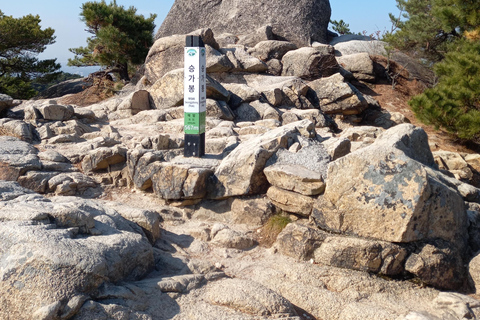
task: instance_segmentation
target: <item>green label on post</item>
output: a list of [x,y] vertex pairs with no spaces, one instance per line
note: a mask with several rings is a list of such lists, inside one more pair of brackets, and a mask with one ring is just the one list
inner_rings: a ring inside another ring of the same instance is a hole
[[207,112],[202,112],[200,113],[185,113],[184,124],[184,130],[185,134],[200,134],[205,133],[206,113]]

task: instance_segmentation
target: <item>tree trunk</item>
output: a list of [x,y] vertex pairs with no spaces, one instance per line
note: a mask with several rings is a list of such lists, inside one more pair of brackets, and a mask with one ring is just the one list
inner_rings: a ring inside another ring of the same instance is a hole
[[128,65],[125,61],[125,63],[117,65],[118,69],[118,72],[121,80],[130,82],[130,79],[128,73]]

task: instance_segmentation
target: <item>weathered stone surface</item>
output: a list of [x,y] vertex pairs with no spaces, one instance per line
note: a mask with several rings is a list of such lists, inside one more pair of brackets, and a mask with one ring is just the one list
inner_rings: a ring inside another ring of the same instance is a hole
[[469,165],[465,160],[460,154],[455,152],[441,151],[433,152],[434,160],[437,165],[439,170],[446,170],[453,174],[457,180],[470,181],[473,177],[473,173]]
[[[66,306],[69,301],[80,294],[93,294],[102,283],[136,279],[145,275],[153,266],[154,260],[151,246],[139,227],[123,218],[113,210],[107,210],[96,202],[75,198],[55,198],[47,199],[38,197],[34,199],[12,200],[1,203],[11,211],[17,207],[24,212],[28,203],[31,210],[42,211],[53,219],[38,223],[26,221],[3,221],[0,225],[0,238],[2,245],[0,268],[2,280],[0,284],[1,318],[29,319],[35,313],[49,315],[51,310],[58,310],[55,314],[67,312]],[[82,222],[89,220],[87,226]],[[83,232],[82,237],[76,237]]]
[[377,139],[376,142],[379,145],[391,146],[402,151],[409,157],[429,167],[434,168],[435,164],[433,156],[428,143],[428,136],[424,130],[411,124],[401,124],[383,132]]
[[248,53],[243,45],[232,45],[227,48],[220,49],[220,52],[226,55],[233,66],[232,72],[242,72],[257,73],[261,73],[265,72],[268,68],[266,64],[259,59],[253,56]]
[[206,45],[206,67],[207,73],[226,72],[233,70],[234,66],[227,56],[215,49],[208,45]]
[[224,85],[225,89],[231,92],[232,96],[230,100],[230,104],[232,108],[236,108],[243,102],[247,103],[252,101],[259,100],[261,96],[260,92],[249,86],[245,84],[229,83],[225,83],[221,85]]
[[194,167],[188,165],[184,165],[171,163],[160,163],[158,170],[152,177],[153,187],[154,192],[161,197],[168,200],[193,199],[200,199],[204,197],[207,190],[206,185],[207,179],[214,173],[210,168]]
[[[211,28],[216,34],[231,33],[236,35],[249,34],[254,30],[264,26],[272,26],[274,34],[296,44],[298,46],[308,46],[313,41],[327,43],[327,28],[330,18],[331,11],[329,2],[324,0],[318,1],[307,0],[297,1],[248,1],[238,2],[230,0],[212,3],[207,1],[193,3],[185,0],[176,0],[174,4],[156,35],[156,39],[175,34],[185,34],[199,28]],[[256,17],[252,21],[251,17]]]
[[20,175],[24,174],[30,170],[38,170],[41,168],[41,164],[37,155],[38,151],[31,145],[17,138],[5,136],[0,136],[0,180],[16,181]]
[[207,98],[210,98],[215,100],[224,101],[228,102],[230,98],[230,92],[225,89],[220,83],[211,77],[207,74],[206,79],[206,87],[207,85],[206,94]]
[[90,196],[94,195],[98,195],[98,190],[96,191],[92,190],[92,188],[96,188],[97,184],[92,178],[88,177],[83,174],[79,172],[72,172],[70,173],[60,173],[55,175],[48,180],[48,192],[52,192],[58,195],[68,195],[72,196],[75,195],[86,195],[87,192]]
[[417,276],[422,282],[440,289],[451,290],[459,289],[463,285],[466,278],[466,272],[463,260],[457,249],[450,247],[445,242],[439,241],[435,244],[426,244],[420,248],[419,253],[412,253],[408,258],[405,264],[405,270]]
[[350,269],[385,274],[383,275],[393,276],[401,274],[404,270],[404,265],[407,255],[407,250],[397,245],[388,242],[367,240],[358,238],[328,237],[323,242],[319,248],[315,250],[314,254],[316,262],[326,265]]
[[280,253],[302,261],[310,260],[313,256],[314,252],[329,235],[329,234],[315,227],[311,227],[300,223],[295,222],[287,225],[277,237],[274,247]]
[[41,119],[41,115],[38,110],[37,108],[32,105],[28,105],[24,108],[23,112],[24,116],[24,120],[34,120]]
[[34,139],[34,135],[32,134],[33,128],[31,125],[21,120],[5,119],[0,119],[0,136],[8,136],[15,137],[27,142],[31,143]]
[[211,303],[224,306],[247,313],[266,317],[278,314],[291,315],[296,315],[292,305],[287,300],[277,293],[258,283],[246,280],[238,279],[226,279],[211,284],[207,288],[206,297]]
[[428,156],[429,148],[420,149],[428,142],[422,140],[424,134],[423,130],[413,129],[409,126],[403,127],[403,134],[396,129],[402,125],[393,128],[373,144],[330,163],[324,199],[333,206],[333,210],[327,209],[324,205],[320,205],[313,211],[318,223],[322,227],[340,232],[349,233],[391,242],[407,242],[438,238],[463,244],[466,233],[467,219],[463,200],[459,193],[429,173],[424,165],[407,156],[408,153],[427,163],[433,158]]
[[135,115],[140,112],[151,109],[150,102],[150,96],[148,91],[144,90],[139,90],[132,93],[125,98],[124,98],[122,103],[117,106],[117,111],[124,111],[131,116]]
[[290,51],[285,54],[282,59],[283,68],[282,72],[282,76],[294,76],[309,80],[317,79],[318,78],[331,76],[339,71],[339,67],[333,53],[333,47],[327,46],[323,47],[303,47],[299,49]]
[[451,317],[455,317],[459,319],[471,319],[476,317],[474,310],[480,306],[479,301],[469,296],[454,292],[440,292],[433,302],[434,306],[443,311],[444,318]]
[[205,44],[209,45],[215,49],[218,49],[218,45],[214,39],[212,30],[207,28],[208,29],[201,29],[197,28],[183,32],[176,32],[156,38],[158,38],[150,49],[145,61],[145,76],[149,83],[153,84],[160,79],[166,74],[174,69],[183,68],[183,59],[179,59],[179,57],[183,57],[184,53],[185,41],[186,35],[194,35],[201,36]]
[[387,53],[385,49],[386,42],[373,40],[373,41],[369,38],[365,40],[358,40],[342,41],[340,38],[339,40],[343,42],[332,44],[335,48],[335,52],[337,56],[345,56],[360,53],[367,53],[371,55],[379,55],[386,56]]
[[337,34],[330,40],[329,44],[333,46],[334,46],[339,43],[347,42],[355,40],[367,41],[371,41],[372,39],[370,36],[354,34],[350,34],[338,35]]
[[212,230],[213,238],[211,243],[217,246],[234,249],[244,250],[252,248],[256,244],[255,240],[246,234],[229,228],[224,228],[215,233],[215,230]]
[[106,304],[97,302],[90,300],[86,301],[79,311],[74,317],[79,320],[98,319],[106,318],[111,317],[124,317],[122,318],[134,317],[140,319],[144,318],[145,314],[137,311],[133,311],[126,307],[117,304],[111,303]]
[[278,88],[275,88],[270,90],[266,90],[262,92],[269,104],[270,104],[275,107],[277,107],[281,105],[285,97],[285,95],[282,90]]
[[[132,117],[127,119],[121,120],[118,122],[122,121],[124,123],[131,124],[138,124],[142,123],[145,124],[156,124],[154,123],[165,121],[165,111],[163,110],[148,110],[144,111],[140,111],[139,113]],[[113,125],[114,123],[112,120],[111,124]]]
[[62,155],[58,152],[53,150],[45,150],[47,151],[39,152],[38,155],[39,159],[44,161],[59,162],[68,162],[68,159]]
[[72,135],[78,138],[84,134],[92,132],[94,130],[90,126],[85,124],[78,120],[69,120],[67,121],[61,121],[63,122],[58,121],[53,123],[47,124],[49,128],[53,133],[53,135]]
[[330,138],[325,141],[322,142],[328,153],[330,155],[331,161],[334,161],[350,153],[351,143],[349,139],[345,138]]
[[84,172],[90,172],[105,169],[112,165],[125,162],[126,160],[126,149],[118,146],[115,146],[110,148],[106,147],[103,147],[93,150],[86,155],[82,161],[82,168]]
[[[385,110],[382,110],[381,114],[377,117],[376,117],[374,121],[374,125],[377,126],[381,127],[385,129],[388,129],[397,125],[406,123],[410,123],[410,120],[401,113],[399,112],[389,112]],[[369,96],[363,96],[367,98]]]
[[347,129],[342,132],[341,137],[350,140],[351,142],[364,141],[370,141],[370,144],[374,142],[385,130],[381,128],[370,126],[361,126],[357,127],[351,127]]
[[0,201],[6,201],[11,200],[26,194],[30,194],[34,192],[32,191],[22,187],[16,182],[10,181],[0,180]]
[[283,70],[283,66],[280,60],[278,59],[270,59],[272,60],[268,60],[266,64],[267,64],[268,70],[267,68],[267,73],[276,76],[281,76],[282,70]]
[[239,40],[235,43],[244,45],[248,47],[253,47],[258,43],[263,41],[274,40],[276,39],[276,35],[273,34],[273,28],[269,25],[264,25],[251,32],[244,34],[239,35],[238,39]]
[[[293,113],[298,119],[302,120],[306,119],[314,123],[316,128],[322,128],[329,127],[331,126],[333,121],[326,115],[320,110],[316,109],[308,109],[304,110],[293,108],[289,110],[289,113]],[[282,119],[284,118],[282,114]]]
[[296,166],[318,173],[314,176],[318,177],[319,173],[324,180],[327,175],[327,169],[330,161],[330,157],[323,145],[314,139],[306,139],[302,137],[299,138],[300,150],[293,152],[284,149],[280,149],[271,157],[267,163],[267,166],[278,165]]
[[368,53],[364,52],[365,53],[361,53],[349,55],[343,55],[337,58],[338,63],[345,69],[353,74],[357,80],[372,82],[376,81],[375,80],[375,74],[373,62]]
[[184,96],[183,89],[184,76],[184,72],[183,68],[181,69],[176,69],[168,72],[161,78],[154,83],[152,87],[148,89],[151,95],[156,109],[167,109],[182,105]]
[[0,113],[10,108],[14,105],[14,101],[13,98],[5,94],[1,94],[0,92]]
[[74,113],[74,109],[72,106],[68,105],[67,106],[54,104],[47,104],[49,105],[44,105],[37,108],[43,118],[43,119],[47,120],[62,121],[71,119]]
[[161,237],[161,233],[160,222],[161,218],[159,213],[155,211],[151,210],[147,210],[129,206],[123,203],[105,202],[106,206],[113,209],[119,213],[122,217],[139,225],[144,231],[149,240],[152,244]]
[[235,116],[233,112],[225,101],[218,101],[210,99],[207,99],[207,116],[210,117],[218,118],[224,120],[234,120]]
[[470,166],[475,170],[479,172],[480,172],[480,154],[468,154],[466,155],[465,155],[464,159],[468,164]]
[[268,102],[275,106],[290,106],[302,109],[309,109],[316,108],[308,101],[307,96],[310,89],[304,81],[297,77],[291,76],[277,76],[257,74],[244,74],[240,75],[215,75],[217,80],[223,83],[238,83],[245,84],[256,91],[261,93],[266,97],[272,98],[272,92],[276,100],[269,99]]
[[220,48],[224,48],[228,46],[228,45],[235,44],[237,43],[239,39],[238,38],[236,35],[229,33],[223,33],[221,34],[217,34],[215,35],[215,39],[219,45]]
[[233,223],[250,225],[257,226],[263,225],[273,213],[273,207],[270,201],[266,197],[260,196],[259,197],[249,198],[238,198],[234,199],[231,205],[231,213],[233,214],[233,218],[231,219]]
[[46,172],[28,171],[25,176],[20,176],[17,181],[21,186],[39,193],[44,193],[48,192],[48,181],[59,173],[57,172]]
[[249,104],[259,113],[261,117],[261,119],[266,120],[270,119],[273,120],[278,121],[280,120],[280,116],[278,111],[274,108],[269,105],[271,104],[261,102],[259,101],[254,101]]
[[173,151],[154,151],[142,149],[136,149],[127,151],[127,163],[128,173],[131,180],[134,183],[135,187],[141,190],[145,190],[152,187],[152,176],[159,170],[160,162],[169,161],[180,153]]
[[310,170],[302,166],[284,164],[286,165],[277,165],[269,166],[264,169],[264,172],[270,184],[279,188],[292,191],[303,195],[310,196],[321,194],[325,189],[325,185],[321,173]]
[[241,144],[236,148],[224,159],[216,170],[213,179],[213,183],[209,190],[209,198],[217,199],[240,195],[254,194],[265,190],[267,186],[266,178],[263,172],[264,167],[268,159],[280,148],[287,148],[288,142],[298,135],[304,135],[308,136],[312,135],[313,124],[307,120],[304,120],[275,129]]
[[313,208],[314,200],[312,197],[306,196],[295,192],[289,191],[272,186],[267,190],[267,196],[272,202],[276,206],[287,212],[295,213],[301,216],[307,217],[310,215]]
[[468,266],[468,270],[470,278],[472,279],[475,290],[476,293],[480,292],[480,254],[478,254],[473,257],[473,259],[469,262]]
[[54,85],[39,93],[35,98],[48,99],[62,97],[69,94],[73,94],[81,92],[92,85],[92,82],[87,82],[85,78],[81,78],[77,79],[73,79],[64,81],[60,83]]
[[358,114],[365,110],[368,106],[367,102],[359,91],[352,85],[345,82],[343,76],[339,72],[329,77],[315,80],[308,83],[308,85],[315,93],[315,98],[318,102],[318,104],[323,112],[333,114],[333,113],[350,114]]
[[141,141],[142,147],[146,149],[151,149],[157,151],[163,150],[176,149],[183,146],[183,139],[173,137],[167,134],[160,134],[158,135],[145,138]]
[[[264,110],[260,109],[260,113],[252,104],[248,103],[243,103],[235,109],[234,114],[235,112],[235,117],[237,121],[244,122],[254,122],[262,119],[262,115]],[[260,107],[262,105],[257,104],[257,107]]]
[[255,47],[248,50],[248,53],[257,58],[263,61],[271,60],[272,59],[276,59],[281,60],[285,54],[289,51],[297,49],[297,46],[290,42],[284,41],[266,40],[268,41],[263,41],[256,44]]

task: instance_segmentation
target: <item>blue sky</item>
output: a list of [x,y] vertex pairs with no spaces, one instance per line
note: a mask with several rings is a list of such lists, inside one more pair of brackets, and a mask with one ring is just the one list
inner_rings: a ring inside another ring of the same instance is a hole
[[[73,57],[68,48],[84,46],[89,35],[79,17],[80,7],[87,0],[0,0],[0,9],[7,15],[19,17],[29,14],[38,14],[42,20],[42,27],[50,27],[55,29],[56,43],[47,47],[41,58],[54,58],[65,67],[68,59]],[[369,34],[390,29],[391,25],[388,17],[388,13],[398,14],[395,0],[329,0],[332,8],[332,20],[338,20],[342,19],[349,24],[351,31],[356,33],[365,31]],[[117,4],[127,7],[134,5],[137,9],[137,13],[147,16],[151,13],[157,14],[156,24],[158,29],[175,0],[117,0]],[[69,69],[68,72],[81,72],[82,68]]]

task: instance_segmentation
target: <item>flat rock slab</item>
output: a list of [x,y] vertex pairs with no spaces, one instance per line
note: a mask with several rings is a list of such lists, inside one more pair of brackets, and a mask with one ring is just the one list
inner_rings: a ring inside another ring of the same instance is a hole
[[325,190],[325,185],[321,173],[310,170],[305,167],[285,164],[281,165],[275,165],[265,168],[264,172],[270,184],[277,187],[309,196],[321,194]]
[[287,212],[295,213],[301,216],[308,217],[311,213],[313,208],[314,202],[314,198],[300,194],[295,192],[289,191],[272,186],[268,189],[267,193],[267,197],[271,200],[274,205]]
[[207,289],[206,297],[211,303],[224,306],[259,316],[268,316],[278,314],[295,315],[292,305],[287,300],[277,293],[258,283],[246,280],[238,279],[226,279],[211,284]]
[[397,245],[388,242],[367,240],[355,238],[328,237],[314,253],[315,261],[322,264],[337,267],[383,274],[390,276],[400,275],[404,270],[403,266],[407,256],[407,250]]

